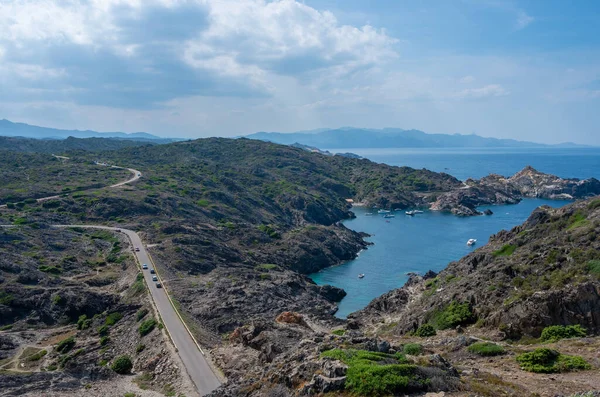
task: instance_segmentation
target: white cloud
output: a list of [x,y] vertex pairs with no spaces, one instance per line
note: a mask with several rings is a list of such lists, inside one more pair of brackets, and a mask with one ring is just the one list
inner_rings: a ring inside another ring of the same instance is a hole
[[460,83],[466,84],[471,83],[475,81],[475,78],[473,76],[469,75],[467,76],[465,76],[460,79],[459,80]]
[[517,13],[517,19],[516,26],[518,30],[523,29],[533,22],[536,18],[529,16],[526,12],[522,10],[518,10]]
[[483,87],[466,89],[458,92],[454,95],[455,98],[464,99],[480,99],[492,97],[497,97],[509,95],[510,92],[498,84],[491,84]]
[[[131,107],[149,107],[179,97],[193,95],[271,95],[277,76],[286,75],[309,80],[316,77],[310,73],[319,70],[321,74],[349,72],[381,63],[398,56],[393,48],[396,41],[381,30],[368,26],[358,27],[340,24],[331,12],[317,10],[295,0],[245,0],[233,1],[211,0],[65,0],[58,2],[39,0],[8,0],[0,3],[0,48],[5,47],[6,64],[0,71],[0,76],[9,80],[16,74],[22,79],[36,80],[35,71],[60,70],[61,86],[73,86],[79,97],[70,99],[81,104],[90,101],[100,105],[122,106],[124,101]],[[52,89],[46,83],[44,93]],[[128,93],[128,98],[122,98],[123,91]],[[25,71],[17,65],[28,65]],[[110,93],[109,87],[120,88]]]

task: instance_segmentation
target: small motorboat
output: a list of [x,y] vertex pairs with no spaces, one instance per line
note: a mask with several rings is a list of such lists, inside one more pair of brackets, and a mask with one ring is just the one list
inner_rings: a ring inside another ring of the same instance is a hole
[[477,240],[475,239],[469,239],[467,243],[468,246],[472,246],[476,244]]
[[389,210],[381,209],[379,211],[378,209],[378,214],[386,214],[391,212]]
[[393,214],[386,214],[385,213],[384,218],[393,218],[396,216]]
[[358,278],[361,279],[365,277],[365,275],[361,273],[361,274],[358,275]]
[[425,213],[421,210],[414,210],[413,212],[416,214],[422,214]]
[[415,215],[415,211],[406,211],[405,214],[410,216],[414,216]]
[[369,213],[364,214],[367,216],[371,216],[375,214],[369,212]]

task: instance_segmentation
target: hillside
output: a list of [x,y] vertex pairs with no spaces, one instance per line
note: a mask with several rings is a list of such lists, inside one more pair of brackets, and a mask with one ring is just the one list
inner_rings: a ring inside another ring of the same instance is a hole
[[397,128],[373,129],[345,127],[337,129],[319,130],[312,132],[287,133],[267,132],[260,132],[248,135],[245,138],[255,139],[289,145],[296,143],[317,147],[321,149],[350,148],[487,148],[502,147],[506,148],[533,147],[545,147],[549,145],[507,139],[487,138],[475,135],[445,134],[430,134],[417,130],[405,130]]
[[131,133],[117,132],[99,132],[88,130],[83,131],[77,130],[65,130],[31,125],[24,123],[15,123],[3,118],[0,122],[0,136],[23,137],[27,138],[48,139],[64,139],[69,137],[82,138],[118,138],[125,139],[148,140],[164,139],[157,136],[142,132]]
[[116,150],[122,148],[157,144],[166,142],[159,140],[143,140],[100,138],[75,138],[70,136],[65,139],[55,140],[43,139],[36,139],[17,137],[8,137],[0,136],[0,150],[6,150],[18,152],[58,154],[63,154],[69,151],[83,150],[84,151],[96,152],[110,150]]

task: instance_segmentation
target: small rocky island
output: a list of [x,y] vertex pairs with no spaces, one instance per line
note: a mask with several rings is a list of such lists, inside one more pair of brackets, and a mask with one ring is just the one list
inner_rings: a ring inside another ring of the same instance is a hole
[[477,180],[469,178],[462,187],[442,194],[430,205],[430,209],[436,211],[448,211],[459,216],[483,215],[483,213],[477,210],[478,205],[515,204],[526,198],[565,199],[570,200],[590,197],[600,194],[600,181],[594,178],[582,180],[576,179],[565,179],[539,171],[528,165],[523,170],[508,178],[495,174]]

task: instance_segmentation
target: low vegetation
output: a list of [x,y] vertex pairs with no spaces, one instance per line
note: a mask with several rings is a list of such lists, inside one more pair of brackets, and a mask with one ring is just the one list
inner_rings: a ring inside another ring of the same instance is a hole
[[111,369],[115,372],[119,374],[128,374],[131,370],[133,368],[133,364],[129,356],[125,355],[116,358],[111,366]]
[[423,324],[414,332],[414,336],[421,337],[426,337],[435,336],[436,334],[436,330],[432,325],[428,324]]
[[578,323],[577,325],[573,325],[565,326],[559,325],[551,326],[544,328],[541,335],[540,340],[544,342],[555,342],[559,340],[564,339],[583,337],[587,335],[586,329],[582,328]]
[[476,319],[468,303],[459,303],[453,300],[449,305],[442,310],[436,311],[429,315],[428,323],[437,329],[442,330],[466,324],[473,323]]
[[493,255],[497,257],[506,256],[511,256],[515,251],[517,247],[516,245],[506,244],[508,245],[505,245],[501,248],[493,253]]
[[75,339],[73,336],[71,336],[59,342],[56,348],[56,351],[63,354],[69,352],[75,345],[76,344]]
[[47,350],[40,350],[40,351],[34,354],[27,357],[26,360],[27,361],[33,362],[34,361],[38,361],[48,354]]
[[530,372],[541,373],[557,373],[570,371],[591,369],[590,364],[585,361],[581,356],[572,356],[560,354],[558,351],[546,348],[540,348],[530,352],[524,353],[517,356],[516,359],[522,369]]
[[403,346],[403,353],[409,355],[414,355],[414,356],[422,354],[423,350],[423,346],[419,344],[415,343],[409,343]]
[[143,309],[138,310],[136,314],[136,321],[138,322],[142,320],[149,312],[150,311],[146,308],[141,308]]
[[141,323],[138,329],[139,332],[142,337],[148,334],[156,327],[157,323],[155,319],[148,319]]
[[407,363],[406,358],[401,354],[394,355],[360,350],[347,350],[336,349],[323,352],[321,356],[339,360],[348,365],[347,378],[345,385],[346,390],[360,396],[383,396],[417,390],[425,385],[427,381],[418,375],[417,366]]
[[482,356],[495,356],[504,354],[505,352],[504,348],[501,346],[491,342],[478,342],[469,346],[468,349],[469,352]]

